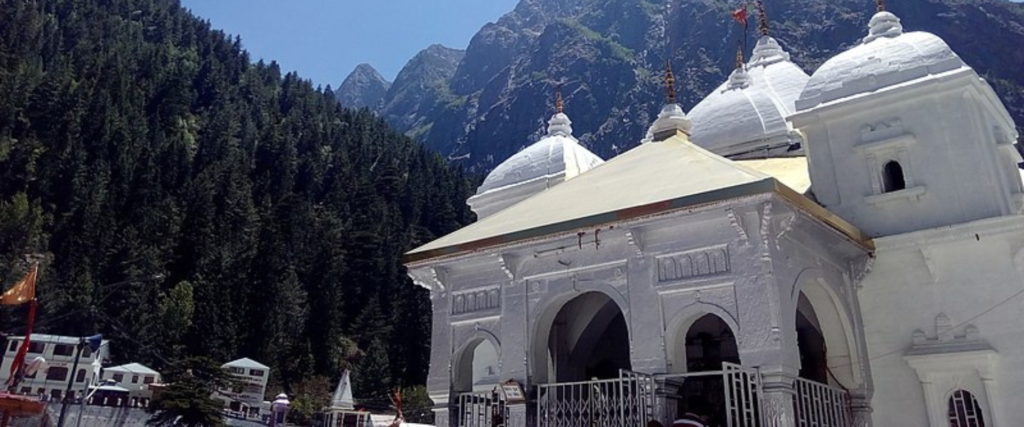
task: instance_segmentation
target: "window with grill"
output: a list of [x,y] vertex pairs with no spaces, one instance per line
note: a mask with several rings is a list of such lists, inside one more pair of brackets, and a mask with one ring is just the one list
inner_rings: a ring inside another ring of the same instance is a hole
[[56,356],[69,356],[73,355],[74,346],[67,344],[57,344],[54,348],[53,354]]
[[969,392],[961,389],[955,391],[949,399],[948,406],[948,417],[950,427],[985,427],[985,424],[981,408],[976,398]]
[[40,354],[44,352],[46,345],[40,342],[30,342],[29,344],[28,353]]
[[64,367],[52,367],[47,370],[46,380],[50,380],[63,381],[67,379],[68,372],[68,368]]

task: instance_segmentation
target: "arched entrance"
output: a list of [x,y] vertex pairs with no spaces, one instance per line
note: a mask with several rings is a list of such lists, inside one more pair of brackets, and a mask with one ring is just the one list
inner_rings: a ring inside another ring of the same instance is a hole
[[[672,373],[687,374],[714,371],[721,371],[724,363],[741,364],[735,335],[729,325],[719,316],[712,314],[704,314],[688,325],[684,324],[677,329],[674,341]],[[724,423],[726,418],[725,386],[722,375],[713,375],[705,376],[694,375],[677,377],[673,382],[676,389],[676,416],[681,416],[688,411],[710,417],[712,423]]]
[[827,349],[825,338],[813,306],[802,292],[798,300],[796,322],[796,328],[800,365],[799,377],[824,384],[828,384]]
[[617,378],[621,369],[632,369],[629,350],[629,333],[624,315],[618,304],[605,294],[600,292],[587,292],[572,299],[561,307],[553,319],[545,341],[538,342],[534,344],[546,343],[546,369],[537,372],[545,374],[546,380],[552,382],[568,382],[601,379]]
[[499,359],[498,348],[491,340],[477,335],[466,344],[456,355],[454,359],[452,385],[457,405],[454,415],[455,425],[462,427],[476,427],[491,426],[494,405],[499,405],[495,389],[499,382],[498,363]]
[[[685,362],[685,372],[717,371],[722,369],[722,362],[739,364],[739,357],[737,345],[734,334],[728,324],[718,316],[711,314],[706,314],[698,318],[689,328],[676,332],[684,335],[677,337],[677,350],[676,363]],[[678,343],[684,343],[683,347],[679,347]]]
[[498,350],[491,341],[481,338],[476,338],[468,343],[459,353],[454,366],[453,391],[458,393],[491,391],[499,383],[498,360]]
[[828,284],[819,278],[802,281],[796,302],[795,324],[801,368],[799,374],[800,378],[852,390],[862,385],[865,380],[859,366],[861,362],[849,318],[841,300],[828,288]]

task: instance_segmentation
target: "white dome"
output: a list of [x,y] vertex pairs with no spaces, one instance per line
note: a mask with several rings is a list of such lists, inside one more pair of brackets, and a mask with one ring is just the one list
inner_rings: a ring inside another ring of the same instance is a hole
[[575,177],[603,163],[602,159],[585,148],[572,136],[571,121],[564,113],[556,113],[549,122],[548,133],[545,137],[509,158],[496,167],[486,178],[476,194],[467,201],[474,211],[482,218],[520,201],[544,189]]
[[813,74],[796,104],[797,111],[807,110],[822,104],[882,89],[928,76],[954,70],[966,66],[941,38],[927,32],[915,32],[903,33],[898,17],[889,12],[879,12],[870,20],[869,33],[862,43],[828,60]]
[[737,68],[724,83],[712,92],[692,109],[689,116],[693,122],[692,142],[721,156],[732,156],[736,158],[773,156],[789,154],[790,146],[800,141],[784,118],[794,111],[794,104],[810,77],[789,60],[789,55],[770,36],[763,36],[758,42],[751,60],[746,69]]

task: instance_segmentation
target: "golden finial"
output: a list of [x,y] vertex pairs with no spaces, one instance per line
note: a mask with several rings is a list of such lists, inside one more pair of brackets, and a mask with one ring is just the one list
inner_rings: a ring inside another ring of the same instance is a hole
[[666,73],[665,77],[666,91],[666,98],[667,104],[676,104],[675,78],[672,69],[670,60],[666,60]]
[[561,86],[560,84],[556,86],[556,99],[555,103],[556,109],[556,113],[563,113],[563,100],[561,90]]
[[876,12],[882,12],[886,10],[884,0],[875,0],[876,10]]
[[736,61],[736,69],[739,69],[743,67],[745,62],[744,57],[743,48],[742,50],[742,45],[738,44],[737,46]]
[[[767,15],[761,0],[757,0],[756,4],[758,11],[758,23],[760,32],[763,37],[769,35],[769,24]],[[882,0],[875,0],[880,1]]]

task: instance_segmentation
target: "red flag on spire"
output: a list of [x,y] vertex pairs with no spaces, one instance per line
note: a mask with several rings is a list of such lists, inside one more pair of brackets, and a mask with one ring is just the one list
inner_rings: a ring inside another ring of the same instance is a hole
[[748,15],[746,3],[730,14],[734,19],[745,28],[747,27],[748,23]]
[[30,346],[32,333],[37,309],[37,301],[34,299],[29,302],[29,309],[27,329],[23,341],[16,354],[11,366],[9,379],[6,384],[12,389],[17,386],[24,374],[24,368],[27,352]]
[[24,339],[15,356],[10,369],[10,376],[6,384],[12,389],[16,386],[24,374],[23,370],[27,352],[29,348],[37,309],[37,302],[35,298],[35,293],[36,279],[38,271],[38,265],[35,265],[31,271],[20,281],[10,289],[5,292],[0,299],[0,304],[8,305],[29,303],[27,328]]

